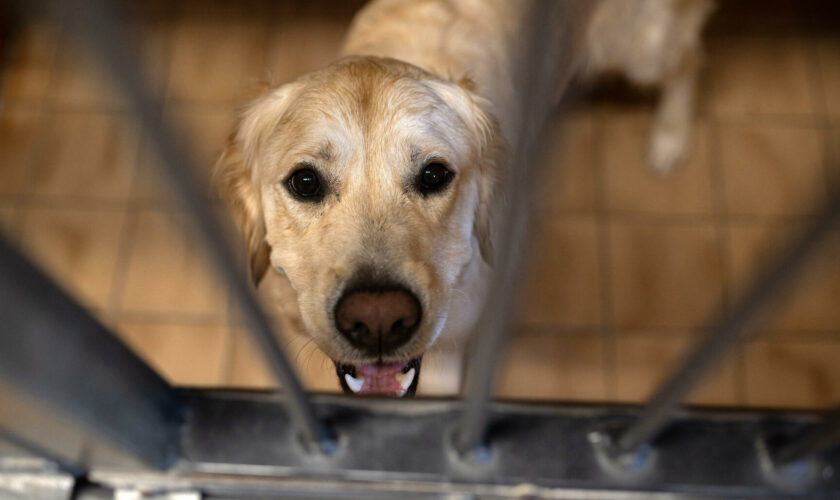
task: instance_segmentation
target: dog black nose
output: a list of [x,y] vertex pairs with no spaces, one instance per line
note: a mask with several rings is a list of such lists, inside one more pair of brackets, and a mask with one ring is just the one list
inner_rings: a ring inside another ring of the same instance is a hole
[[419,325],[422,313],[419,301],[415,295],[401,286],[390,286],[348,291],[342,296],[337,304],[334,317],[337,329],[354,346],[371,354],[380,355],[389,353],[407,342]]

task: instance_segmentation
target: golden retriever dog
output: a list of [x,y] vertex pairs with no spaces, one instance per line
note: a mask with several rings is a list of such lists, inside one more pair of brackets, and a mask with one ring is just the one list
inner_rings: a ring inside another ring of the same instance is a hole
[[[216,168],[216,182],[244,234],[255,284],[268,272],[280,278],[275,301],[287,328],[309,337],[334,362],[340,386],[348,393],[406,396],[417,391],[422,357],[439,338],[465,339],[475,324],[492,270],[494,248],[493,213],[501,204],[504,181],[516,171],[516,161],[508,158],[507,145],[516,142],[523,118],[518,108],[516,64],[528,2],[504,0],[374,0],[355,17],[339,60],[322,69],[270,90],[247,106]],[[583,75],[617,69],[640,83],[664,85],[663,110],[653,135],[653,166],[660,171],[672,168],[684,154],[699,33],[709,5],[706,0],[580,0],[567,3],[567,24],[581,32],[574,63],[559,61]]]

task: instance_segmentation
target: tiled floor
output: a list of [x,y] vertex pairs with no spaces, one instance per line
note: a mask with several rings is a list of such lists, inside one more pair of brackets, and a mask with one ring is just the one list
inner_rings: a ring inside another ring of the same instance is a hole
[[[497,393],[512,398],[643,401],[695,340],[698,327],[711,311],[730,306],[748,279],[804,225],[840,175],[827,159],[840,156],[840,35],[783,29],[783,36],[718,29],[709,37],[691,157],[671,176],[653,175],[644,165],[652,103],[648,100],[590,96],[551,126],[549,167],[538,207],[533,253],[527,260],[527,288]],[[39,24],[23,34],[4,73],[0,114],[0,228],[173,383],[206,386],[271,387],[261,359],[230,310],[226,292],[209,272],[200,248],[155,175],[154,158],[121,101],[90,59],[55,27]],[[266,81],[283,82],[328,62],[337,50],[355,5],[285,4],[184,2],[140,8],[135,29],[154,88],[201,166],[212,166],[238,109]],[[690,398],[700,404],[820,407],[840,403],[840,234],[812,264],[806,275],[756,328],[754,339],[723,362],[719,371]],[[337,390],[332,364],[307,339],[283,339],[308,388]],[[443,343],[424,369],[457,379],[459,371],[453,347]],[[440,387],[425,386],[426,393],[440,393]]]

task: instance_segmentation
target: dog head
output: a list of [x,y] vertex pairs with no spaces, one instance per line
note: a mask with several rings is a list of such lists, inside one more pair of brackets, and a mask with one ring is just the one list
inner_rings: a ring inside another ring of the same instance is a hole
[[486,103],[469,90],[469,86],[444,80],[406,63],[389,59],[358,57],[341,60],[324,69],[266,93],[247,107],[216,169],[216,181],[246,237],[252,277],[256,283],[269,268],[286,276],[296,293],[301,316],[307,333],[335,363],[344,391],[400,395],[416,390],[421,357],[445,327],[453,290],[468,265],[477,259],[491,259],[489,211],[502,150],[501,135]]

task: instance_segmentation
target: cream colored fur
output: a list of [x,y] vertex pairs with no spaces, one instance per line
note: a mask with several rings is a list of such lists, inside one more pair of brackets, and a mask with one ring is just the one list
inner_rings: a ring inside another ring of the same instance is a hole
[[[499,187],[516,168],[516,161],[507,157],[506,145],[516,141],[524,118],[518,106],[516,63],[523,36],[522,19],[530,2],[503,0],[375,0],[358,14],[349,32],[341,59],[323,69],[271,90],[249,105],[217,166],[216,180],[246,238],[255,283],[270,272],[286,327],[302,329],[329,358],[346,363],[375,362],[357,351],[333,328],[331,313],[344,285],[358,272],[378,274],[404,283],[417,293],[425,313],[415,338],[384,361],[408,359],[426,353],[441,335],[451,344],[463,346],[476,318],[491,270],[493,210],[500,205]],[[577,51],[588,73],[617,69],[644,84],[664,84],[666,91],[652,145],[653,168],[667,171],[684,155],[690,108],[697,35],[705,15],[696,13],[705,0],[580,0],[569,23],[586,35],[586,49]],[[302,203],[289,194],[284,180],[303,164],[318,169],[328,184],[326,196],[319,203]],[[424,197],[412,190],[412,179],[429,158],[444,161],[456,174],[451,186],[440,194]],[[419,390],[453,390],[458,369],[434,370],[434,361],[426,361]],[[460,357],[433,349],[445,363],[456,363]],[[665,30],[664,39],[650,38],[650,30]],[[632,3],[646,6],[637,11]]]

